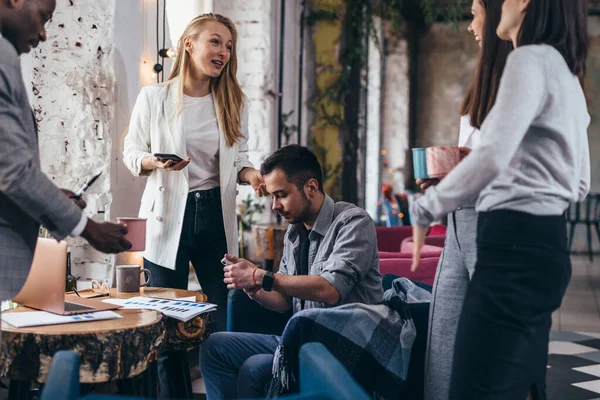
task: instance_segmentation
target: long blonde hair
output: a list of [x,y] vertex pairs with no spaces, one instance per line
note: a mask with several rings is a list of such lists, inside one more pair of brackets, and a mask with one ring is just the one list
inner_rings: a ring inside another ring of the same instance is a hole
[[241,130],[242,108],[244,104],[244,95],[237,80],[237,31],[233,22],[228,18],[218,14],[207,13],[194,18],[187,26],[178,42],[177,51],[177,57],[168,80],[180,78],[177,100],[177,113],[180,114],[183,109],[183,83],[182,79],[188,73],[189,63],[189,55],[185,47],[185,39],[189,37],[194,38],[199,34],[206,23],[212,21],[218,22],[227,27],[232,36],[232,45],[229,62],[225,66],[221,74],[217,78],[210,77],[210,89],[219,111],[218,119],[226,137],[227,145],[231,146],[244,136]]

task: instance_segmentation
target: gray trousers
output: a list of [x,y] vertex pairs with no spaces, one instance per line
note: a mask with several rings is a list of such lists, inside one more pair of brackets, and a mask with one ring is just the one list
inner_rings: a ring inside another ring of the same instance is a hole
[[455,340],[458,323],[468,285],[474,272],[477,256],[476,238],[477,226],[477,212],[472,208],[462,208],[448,215],[448,226],[444,248],[437,269],[432,294],[432,300],[430,308],[427,344],[425,363],[425,377],[424,400],[447,400],[449,396],[449,390],[452,367]]

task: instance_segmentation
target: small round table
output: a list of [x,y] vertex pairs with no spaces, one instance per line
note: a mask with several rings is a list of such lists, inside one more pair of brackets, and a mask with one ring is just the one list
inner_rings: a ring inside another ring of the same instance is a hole
[[[68,350],[76,352],[80,357],[80,383],[95,383],[134,378],[154,365],[160,353],[166,350],[185,349],[199,345],[209,334],[206,328],[209,315],[203,314],[187,322],[178,321],[171,318],[164,318],[159,312],[152,310],[119,309],[114,311],[124,317],[120,319],[20,328],[13,327],[5,322],[1,321],[2,339],[0,346],[0,376],[11,379],[11,389],[13,381],[29,382],[33,381],[42,382],[46,380],[53,355],[60,350]],[[129,298],[137,296],[168,298],[176,298],[196,296],[196,301],[206,301],[206,296],[200,293],[184,290],[161,288],[142,288],[139,293],[120,293],[111,288],[111,298]],[[20,307],[6,312],[21,312],[34,310],[24,307]],[[29,390],[25,387],[18,392]]]

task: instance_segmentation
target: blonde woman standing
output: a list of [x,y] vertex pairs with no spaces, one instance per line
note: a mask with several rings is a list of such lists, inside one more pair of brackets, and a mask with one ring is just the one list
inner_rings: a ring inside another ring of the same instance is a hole
[[[261,175],[247,159],[248,111],[243,93],[237,80],[237,32],[232,20],[217,14],[204,14],[193,19],[188,25],[178,43],[178,57],[167,82],[146,87],[140,92],[132,114],[129,131],[125,139],[124,162],[133,175],[148,177],[138,216],[147,218],[146,250],[143,254],[145,268],[152,272],[152,286],[187,289],[189,262],[194,265],[198,279],[210,302],[217,303],[218,309],[213,314],[213,330],[225,330],[228,291],[223,282],[223,270],[220,261],[225,253],[238,255],[236,212],[236,184],[251,184],[259,196],[265,193]],[[177,389],[180,385],[162,376],[161,369],[174,370],[172,364],[162,366],[159,361],[159,372],[164,397],[177,397],[164,384]],[[183,159],[178,162],[154,157],[155,153],[175,154]]]

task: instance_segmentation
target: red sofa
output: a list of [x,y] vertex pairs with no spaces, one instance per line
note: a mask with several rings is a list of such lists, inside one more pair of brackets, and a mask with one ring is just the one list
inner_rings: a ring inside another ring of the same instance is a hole
[[[436,251],[440,253],[444,246],[445,236],[427,236],[425,239],[425,244],[421,251],[424,252],[436,252]],[[400,252],[405,253],[412,253],[413,249],[413,237],[408,237],[403,240],[400,247]]]
[[436,271],[439,259],[439,257],[432,258],[421,258],[420,267],[416,272],[412,272],[410,268],[412,264],[412,258],[381,258],[379,262],[379,267],[381,275],[392,274],[404,277],[424,283],[428,285],[433,286]]
[[425,283],[429,285],[433,285],[438,262],[442,252],[445,238],[445,226],[433,226],[425,240],[425,245],[422,250],[421,255],[421,264],[419,270],[413,273],[409,270],[412,263],[413,240],[412,242],[412,226],[395,226],[393,227],[376,227],[380,262],[379,260],[380,271],[382,275],[393,274]]
[[396,252],[400,251],[400,245],[403,240],[407,238],[412,237],[412,226],[390,226],[392,227],[376,226],[376,234],[378,243],[378,247],[379,251]]
[[[379,259],[405,259],[407,258],[412,259],[412,250],[409,252],[379,252]],[[421,258],[439,258],[441,254],[441,250],[435,248],[435,250],[429,251],[421,251]]]
[[[376,232],[379,252],[395,252],[402,251],[402,242],[412,242],[412,226],[394,226],[390,227],[376,226]],[[436,225],[431,227],[429,234],[426,238],[425,244],[434,246],[443,247],[446,226]]]

